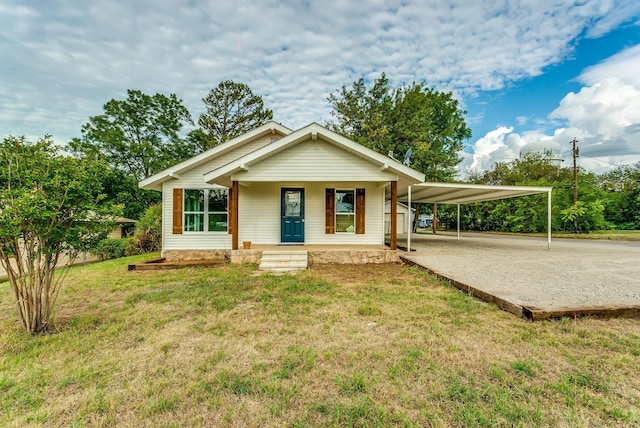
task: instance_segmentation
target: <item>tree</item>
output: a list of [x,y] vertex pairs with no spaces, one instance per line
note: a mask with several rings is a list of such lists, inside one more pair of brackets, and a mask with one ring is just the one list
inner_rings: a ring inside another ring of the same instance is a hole
[[[583,232],[610,228],[610,224],[605,217],[604,210],[611,196],[595,184],[597,180],[594,174],[582,170],[579,175],[580,204],[573,205],[573,172],[571,168],[563,168],[555,165],[541,154],[529,153],[522,158],[507,162],[496,163],[491,170],[477,175],[473,181],[478,184],[534,186],[553,187],[552,198],[552,230]],[[465,206],[461,219],[462,227],[474,230],[485,230],[515,232],[542,232],[547,230],[546,195],[529,195],[531,196],[482,202]]]
[[203,100],[207,111],[199,116],[198,123],[207,135],[209,143],[212,147],[243,134],[258,126],[262,125],[273,118],[273,112],[265,107],[261,96],[255,95],[247,85],[229,80],[220,82]]
[[7,273],[22,325],[26,331],[34,333],[46,332],[49,328],[53,309],[60,291],[64,274],[57,275],[58,263],[63,261],[63,255],[67,256],[63,271],[68,268],[80,251],[85,251],[105,236],[115,225],[114,218],[120,214],[119,208],[107,203],[101,194],[102,189],[101,182],[107,165],[95,160],[71,158],[59,155],[58,150],[49,137],[45,137],[34,143],[29,142],[23,137],[6,137],[0,146],[0,261]]
[[177,162],[188,158],[198,153],[198,149],[190,139],[181,138],[180,133],[184,125],[193,123],[190,114],[174,93],[168,96],[162,94],[148,95],[138,90],[127,90],[127,100],[111,100],[104,105],[104,113],[90,118],[88,123],[82,127],[82,139],[75,139],[69,144],[72,151],[76,153],[104,156],[110,165],[132,175],[138,180],[145,178]]
[[640,229],[640,162],[633,165],[628,165],[620,166],[598,177],[598,186],[608,192],[612,196],[605,205],[605,217],[610,221],[615,223],[617,229]]
[[428,179],[436,181],[448,181],[455,175],[455,167],[461,159],[458,153],[463,147],[463,141],[471,137],[471,130],[467,127],[464,117],[466,112],[460,108],[457,100],[453,98],[452,94],[438,91],[420,82],[416,82],[393,90],[387,77],[383,72],[380,77],[374,81],[370,89],[367,89],[363,78],[354,82],[350,88],[344,85],[327,99],[332,107],[331,115],[337,120],[329,125],[331,129],[357,142],[386,155],[391,151],[400,157],[411,148],[414,153],[411,162],[412,167],[426,174]]

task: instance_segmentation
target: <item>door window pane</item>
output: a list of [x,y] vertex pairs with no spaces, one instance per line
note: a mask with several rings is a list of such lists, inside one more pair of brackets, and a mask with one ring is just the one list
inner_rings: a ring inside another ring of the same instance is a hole
[[301,191],[285,191],[284,198],[285,198],[284,215],[287,216],[294,216],[296,217],[301,216]]

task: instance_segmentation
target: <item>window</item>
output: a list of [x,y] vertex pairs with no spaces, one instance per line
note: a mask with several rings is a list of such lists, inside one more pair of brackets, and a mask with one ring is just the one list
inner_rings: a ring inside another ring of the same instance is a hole
[[336,199],[335,204],[336,219],[335,224],[335,228],[336,232],[355,233],[355,190],[336,190],[335,195]]
[[184,230],[188,232],[226,232],[228,215],[227,208],[227,197],[228,191],[225,189],[186,189],[184,192]]

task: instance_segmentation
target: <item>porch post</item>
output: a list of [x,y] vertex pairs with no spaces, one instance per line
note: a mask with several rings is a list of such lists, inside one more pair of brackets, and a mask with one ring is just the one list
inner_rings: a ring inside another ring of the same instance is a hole
[[391,181],[391,189],[390,187],[391,195],[391,205],[390,234],[390,247],[393,251],[397,249],[397,186],[397,181]]
[[232,250],[238,250],[238,223],[239,225],[238,216],[238,198],[239,188],[238,181],[232,181],[232,187],[230,208],[231,214],[231,219],[230,223],[232,235]]
[[408,230],[407,241],[407,252],[410,253],[411,251],[411,237],[413,229],[412,209],[411,202],[411,190],[412,192],[411,186],[408,186],[408,221],[405,223],[408,223],[407,232]]

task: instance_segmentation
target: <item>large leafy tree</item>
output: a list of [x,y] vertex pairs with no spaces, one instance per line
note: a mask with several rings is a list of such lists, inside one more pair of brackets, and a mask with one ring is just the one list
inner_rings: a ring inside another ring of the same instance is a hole
[[471,137],[471,130],[467,127],[464,117],[465,113],[451,93],[441,92],[427,86],[423,83],[417,82],[394,89],[384,72],[368,89],[363,77],[356,81],[349,88],[345,85],[329,96],[328,100],[332,108],[331,114],[336,120],[328,125],[331,129],[381,153],[386,154],[392,152],[399,157],[412,148],[413,154],[411,161],[412,167],[425,173],[428,180],[443,181],[450,180],[455,174],[455,167],[460,161],[459,151],[463,148],[463,141]]
[[253,93],[249,86],[243,83],[227,80],[219,83],[217,87],[211,90],[207,96],[202,99],[206,107],[206,111],[199,116],[198,123],[205,133],[210,146],[215,146],[240,135],[252,129],[265,123],[273,118],[273,111],[265,107],[262,97]]
[[37,333],[46,332],[50,327],[52,312],[62,284],[63,274],[56,275],[56,270],[67,269],[80,251],[86,251],[114,227],[113,219],[120,214],[120,208],[107,202],[102,195],[102,180],[107,167],[104,163],[87,158],[79,159],[60,155],[57,148],[48,136],[32,144],[23,137],[7,137],[0,145],[0,261],[7,273],[22,325],[28,332]]
[[75,153],[103,155],[111,166],[132,175],[138,180],[145,178],[169,166],[196,154],[198,149],[191,139],[181,137],[181,132],[184,125],[193,123],[189,112],[174,93],[168,96],[161,94],[149,95],[137,90],[128,90],[126,100],[111,100],[104,105],[104,113],[90,118],[88,123],[82,127],[82,139],[74,139],[69,145]]

